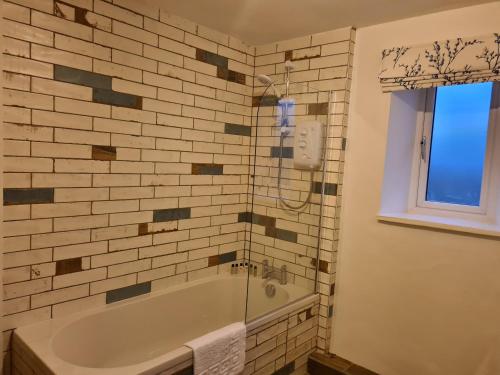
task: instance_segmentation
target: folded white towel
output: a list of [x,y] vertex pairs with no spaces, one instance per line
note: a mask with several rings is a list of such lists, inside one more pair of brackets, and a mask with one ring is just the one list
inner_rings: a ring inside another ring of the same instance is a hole
[[194,359],[194,375],[236,375],[243,371],[244,367],[246,339],[246,328],[245,323],[239,322],[227,326],[195,339],[185,344],[193,349]]

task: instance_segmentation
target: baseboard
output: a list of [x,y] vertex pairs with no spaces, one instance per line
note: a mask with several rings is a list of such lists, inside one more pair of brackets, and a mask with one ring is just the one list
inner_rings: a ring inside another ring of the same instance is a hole
[[378,374],[335,355],[331,354],[324,354],[316,352],[309,356],[308,363],[308,373],[311,375],[378,375]]

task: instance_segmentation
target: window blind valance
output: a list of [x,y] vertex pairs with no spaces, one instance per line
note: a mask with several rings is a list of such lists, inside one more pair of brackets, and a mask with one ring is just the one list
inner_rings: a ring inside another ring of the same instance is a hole
[[473,38],[460,38],[435,42],[427,45],[411,46],[400,46],[383,50],[381,71],[379,76],[383,92],[387,92],[416,89],[447,85],[495,81],[500,81],[500,34],[495,33],[489,35]]

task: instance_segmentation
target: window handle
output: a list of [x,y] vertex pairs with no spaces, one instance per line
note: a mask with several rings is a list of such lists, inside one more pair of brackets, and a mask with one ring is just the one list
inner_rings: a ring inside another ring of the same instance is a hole
[[426,159],[426,147],[427,141],[426,136],[422,136],[422,138],[420,144],[420,155],[422,160],[425,161]]

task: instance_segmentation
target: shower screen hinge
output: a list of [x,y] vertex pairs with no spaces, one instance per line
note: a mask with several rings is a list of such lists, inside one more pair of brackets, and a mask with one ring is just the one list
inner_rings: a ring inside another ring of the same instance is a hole
[[425,135],[423,136],[422,137],[420,143],[420,155],[422,160],[425,161],[426,159],[426,151],[427,139]]

